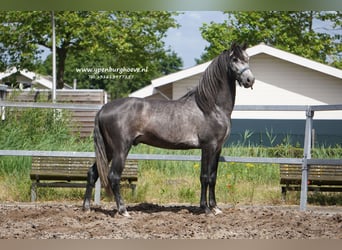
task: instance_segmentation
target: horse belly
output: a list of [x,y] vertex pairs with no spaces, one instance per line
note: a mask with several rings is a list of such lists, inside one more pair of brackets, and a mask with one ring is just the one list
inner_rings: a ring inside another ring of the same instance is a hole
[[157,147],[171,149],[184,149],[199,148],[199,140],[196,131],[191,131],[182,129],[182,128],[177,126],[173,126],[172,123],[156,124],[150,124],[146,127],[144,132],[140,134],[136,141],[138,143],[142,143]]
[[148,130],[142,134],[137,137],[135,144],[142,143],[157,147],[169,149],[186,149],[199,148],[199,141],[197,135],[193,134],[186,134],[182,131],[168,130],[169,131],[159,130],[160,131],[153,130],[155,131]]

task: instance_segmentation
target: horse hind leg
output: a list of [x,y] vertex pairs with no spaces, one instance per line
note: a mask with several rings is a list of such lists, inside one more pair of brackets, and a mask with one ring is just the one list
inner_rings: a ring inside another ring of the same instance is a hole
[[125,162],[125,159],[122,158],[117,156],[114,156],[112,160],[111,168],[108,177],[109,182],[111,186],[114,196],[118,210],[118,213],[126,217],[130,217],[129,213],[128,213],[122,197],[121,196],[120,188],[121,174],[122,174]]
[[89,211],[90,209],[90,203],[92,192],[92,191],[99,176],[96,164],[95,162],[89,169],[87,175],[87,182],[86,189],[84,197],[83,208],[84,211]]

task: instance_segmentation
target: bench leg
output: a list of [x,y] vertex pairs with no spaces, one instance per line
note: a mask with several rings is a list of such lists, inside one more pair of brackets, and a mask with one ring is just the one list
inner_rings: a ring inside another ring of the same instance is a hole
[[37,187],[36,183],[32,183],[31,188],[31,202],[35,202],[37,197],[36,193],[37,189]]
[[131,181],[129,181],[129,187],[131,188],[132,192],[132,196],[135,197],[136,193],[136,184],[135,184]]
[[282,186],[281,189],[282,197],[282,201],[285,202],[286,202],[286,197],[287,187],[286,186]]
[[131,184],[132,194],[133,197],[137,196],[136,195],[136,184]]

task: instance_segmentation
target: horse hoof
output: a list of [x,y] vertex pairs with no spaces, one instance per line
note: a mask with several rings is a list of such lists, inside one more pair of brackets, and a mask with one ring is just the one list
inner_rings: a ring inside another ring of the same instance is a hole
[[217,207],[213,207],[215,208],[212,208],[211,212],[212,210],[212,212],[215,216],[224,213]]
[[211,210],[208,208],[210,207],[205,206],[201,207],[201,208],[206,215],[208,215],[212,214]]
[[130,218],[131,217],[130,214],[126,211],[122,212],[119,214],[123,216],[123,217]]
[[89,210],[91,210],[89,206],[83,206],[82,211],[87,213],[91,211]]

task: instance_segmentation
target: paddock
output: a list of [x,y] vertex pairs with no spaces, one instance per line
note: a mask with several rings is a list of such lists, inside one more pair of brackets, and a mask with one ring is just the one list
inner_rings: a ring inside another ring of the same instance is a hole
[[[129,219],[120,216],[109,203],[102,203],[96,206],[88,213],[82,212],[82,201],[70,203],[11,203],[5,202],[0,205],[0,222],[2,226],[0,238],[5,239],[79,239],[90,238],[125,239],[129,238],[150,239],[204,239],[208,238],[215,239],[341,239],[342,213],[340,207],[312,206],[306,203],[307,188],[305,180],[305,173],[311,164],[342,165],[341,159],[312,159],[310,154],[311,146],[311,134],[313,114],[323,110],[342,109],[342,105],[332,106],[299,106],[293,107],[275,106],[271,107],[259,106],[237,106],[236,109],[242,110],[254,109],[267,111],[272,110],[294,109],[304,112],[306,119],[306,131],[305,148],[303,158],[254,158],[222,156],[219,161],[250,162],[258,163],[263,162],[270,163],[301,164],[303,169],[302,181],[301,204],[292,206],[279,205],[275,206],[244,206],[224,204],[219,204],[223,211],[223,215],[213,216],[208,216],[200,212],[199,207],[189,204],[154,204],[148,203],[128,204],[128,210],[133,217]],[[74,157],[81,156],[94,156],[94,152],[68,152],[0,150],[0,155],[19,156],[37,156],[41,155]],[[144,155],[130,154],[128,159],[141,160],[159,160],[200,161],[199,156],[159,155]],[[49,108],[95,109],[99,106],[79,105],[34,103],[32,107]],[[31,104],[1,102],[1,106],[27,107]]]
[[65,203],[61,204],[46,203],[40,204],[6,203],[0,205],[0,239],[342,239],[342,214],[341,209],[336,207],[310,207],[309,211],[303,212],[298,211],[297,207],[289,206],[237,206],[221,205],[223,214],[216,216],[210,216],[203,214],[199,207],[187,204],[179,204],[159,205],[146,203],[138,204],[126,204],[131,218],[124,217],[112,210],[112,205],[106,204],[95,207],[88,213],[82,211],[81,201],[76,204]]
[[[305,112],[306,119],[305,128],[304,151],[303,158],[267,158],[245,157],[238,157],[220,156],[220,162],[239,162],[266,163],[289,164],[298,164],[302,165],[301,195],[300,202],[300,210],[305,212],[307,204],[308,180],[309,165],[316,165],[320,164],[325,165],[342,165],[342,159],[312,159],[311,156],[312,138],[313,120],[315,112],[338,110],[342,110],[342,104],[337,105],[300,106],[267,106],[257,105],[253,106],[245,105],[236,106],[233,110],[244,111],[252,110],[259,111],[300,111]],[[55,156],[78,157],[94,157],[94,152],[66,152],[34,151],[12,150],[0,150],[0,155],[17,156]],[[99,109],[99,105],[79,105],[71,104],[31,103],[26,103],[0,102],[1,106],[6,107],[22,107],[45,108],[54,108],[80,110],[94,110]],[[127,159],[142,160],[173,160],[198,161],[201,159],[197,156],[162,155],[128,155]],[[99,189],[98,187],[96,193],[100,193]]]

